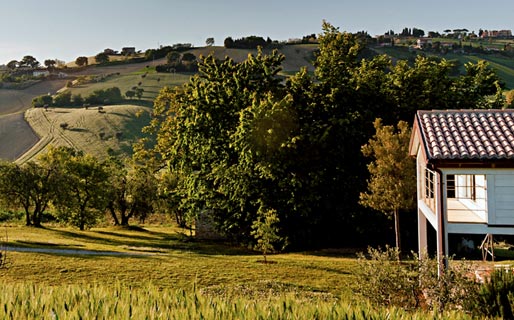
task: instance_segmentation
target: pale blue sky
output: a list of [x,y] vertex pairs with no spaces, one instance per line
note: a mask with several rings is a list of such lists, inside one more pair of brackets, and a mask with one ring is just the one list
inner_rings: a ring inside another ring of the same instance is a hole
[[176,43],[191,43],[196,46],[203,46],[207,37],[215,37],[215,45],[222,45],[227,35],[236,38],[252,35],[267,37],[277,40],[285,40],[313,33],[320,33],[323,18],[342,30],[352,32],[366,30],[372,35],[381,34],[390,29],[399,32],[405,27],[414,27],[429,31],[442,31],[446,29],[466,28],[478,32],[479,28],[491,30],[498,29],[514,29],[514,0],[497,0],[493,1],[473,0],[464,1],[438,0],[419,1],[415,0],[262,0],[93,0],[0,0],[0,65],[12,60],[21,60],[24,55],[31,55],[40,61],[57,58],[69,62],[81,55],[94,55],[106,48],[118,50],[125,46],[135,46],[138,51]]

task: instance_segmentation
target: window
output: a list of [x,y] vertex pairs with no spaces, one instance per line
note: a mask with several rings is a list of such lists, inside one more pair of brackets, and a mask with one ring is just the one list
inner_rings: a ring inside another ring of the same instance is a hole
[[436,202],[435,196],[436,180],[436,176],[435,172],[427,168],[425,168],[424,179],[424,184],[423,182],[424,189],[422,194],[423,196],[423,200],[428,206],[430,208],[435,212]]
[[465,199],[470,200],[475,202],[482,199],[485,199],[485,191],[486,187],[485,180],[485,175],[447,175],[447,198]]
[[456,197],[455,180],[455,175],[451,174],[450,174],[446,176],[447,194],[447,198],[454,198]]

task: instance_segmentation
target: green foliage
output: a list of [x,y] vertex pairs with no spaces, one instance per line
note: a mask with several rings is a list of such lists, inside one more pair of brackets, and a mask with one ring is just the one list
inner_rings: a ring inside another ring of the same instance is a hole
[[254,248],[262,252],[264,258],[264,262],[267,263],[267,254],[275,252],[276,248],[278,242],[282,240],[278,233],[280,231],[278,227],[279,218],[275,210],[271,209],[264,209],[260,207],[257,213],[258,217],[252,224],[252,230],[251,235],[255,238],[256,242]]
[[[400,120],[411,120],[417,108],[468,108],[497,106],[500,85],[485,64],[469,66],[466,77],[452,77],[453,64],[447,61],[420,57],[413,64],[403,61],[392,62],[388,57],[363,58],[365,44],[360,36],[339,31],[328,23],[324,23],[315,64],[316,69],[312,78],[304,69],[284,82],[277,76],[284,57],[276,53],[251,55],[243,62],[237,63],[228,58],[221,61],[209,56],[198,63],[199,73],[179,90],[163,89],[155,101],[154,118],[146,131],[150,136],[138,146],[138,152],[155,162],[157,167],[166,167],[170,175],[177,178],[173,192],[180,215],[190,222],[202,211],[210,212],[219,229],[236,240],[252,244],[252,223],[257,220],[259,207],[273,208],[278,214],[280,234],[294,245],[339,245],[367,240],[370,233],[380,237],[380,221],[375,226],[365,220],[375,214],[359,205],[359,194],[366,189],[367,159],[360,153],[361,147],[374,136],[373,123],[376,118],[382,118],[385,125],[396,124]],[[227,37],[225,46],[233,46],[235,41]],[[466,94],[458,94],[469,81]],[[156,141],[155,145],[143,146],[150,141]],[[408,189],[404,180],[399,185]]]
[[83,66],[87,66],[88,64],[88,58],[84,56],[80,56],[76,58],[75,63],[76,65],[80,67]]
[[472,274],[473,266],[461,264],[450,260],[449,268],[438,274],[439,269],[437,259],[430,259],[427,255],[420,259],[415,255],[413,261],[399,262],[400,251],[396,248],[385,247],[385,250],[369,248],[367,258],[362,252],[359,256],[359,275],[362,280],[359,284],[358,291],[375,305],[396,306],[411,310],[425,306],[440,313],[449,310],[465,310],[469,312],[473,310],[472,303],[476,298],[479,286],[468,275]]
[[42,107],[46,105],[52,105],[53,101],[53,100],[52,96],[48,95],[43,95],[33,98],[32,103],[33,106],[36,107]]
[[0,297],[3,305],[0,309],[0,318],[27,319],[31,318],[44,319],[82,319],[87,318],[110,319],[157,319],[168,318],[180,320],[185,319],[353,319],[357,320],[382,319],[470,319],[464,313],[454,313],[432,314],[421,312],[413,313],[397,308],[376,308],[364,303],[353,303],[324,301],[320,298],[298,299],[291,293],[275,299],[265,298],[229,298],[204,294],[198,290],[192,291],[163,288],[156,285],[150,285],[137,289],[118,284],[111,287],[100,284],[42,286],[38,284],[23,284],[1,283]]
[[48,153],[42,156],[40,160],[45,166],[56,168],[61,178],[58,184],[58,192],[53,202],[58,211],[59,218],[83,230],[94,225],[101,215],[106,206],[109,187],[107,179],[108,175],[104,165],[91,155],[85,155],[72,149],[64,147],[51,148]]
[[122,97],[120,89],[117,87],[111,87],[111,88],[95,90],[95,91],[85,98],[85,102],[89,104],[102,104],[107,103],[114,104],[123,101],[123,97]]
[[99,64],[104,64],[108,62],[109,62],[109,55],[103,52],[99,53],[95,56],[95,61]]
[[106,191],[107,207],[116,225],[128,226],[130,218],[138,218],[143,221],[147,215],[152,213],[157,194],[157,181],[155,176],[148,167],[145,167],[134,164],[126,164],[119,160],[111,157],[106,163],[106,169],[108,173],[108,183],[110,187]]
[[409,210],[415,208],[416,202],[415,203],[416,185],[417,181],[416,176],[415,161],[409,157],[408,151],[411,132],[409,126],[406,122],[400,121],[397,126],[397,130],[394,126],[383,126],[381,119],[377,119],[374,123],[376,133],[362,149],[363,154],[367,157],[372,157],[373,161],[367,166],[370,174],[370,179],[368,182],[368,192],[360,194],[360,203],[365,206],[382,212],[387,215],[393,216],[395,223],[396,243],[396,247],[401,249],[399,222],[399,215],[401,210]]
[[490,276],[481,287],[478,295],[478,299],[475,300],[475,305],[476,311],[487,317],[500,317],[504,319],[513,319],[514,317],[513,311],[514,305],[514,275],[511,270],[498,269],[493,271]]
[[22,166],[12,163],[0,163],[0,200],[12,207],[21,207],[24,209],[26,218],[26,225],[32,225],[37,227],[41,227],[42,218],[45,211],[57,193],[59,188],[59,177],[55,167],[42,165],[33,162],[29,162]]
[[505,97],[505,107],[510,109],[514,108],[514,88],[513,90],[507,91]]
[[72,104],[72,95],[70,91],[67,91],[60,93],[53,97],[53,105],[56,106],[60,107],[69,106]]

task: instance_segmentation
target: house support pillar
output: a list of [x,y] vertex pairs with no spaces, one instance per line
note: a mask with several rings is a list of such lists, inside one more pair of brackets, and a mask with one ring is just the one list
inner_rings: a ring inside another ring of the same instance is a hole
[[422,256],[428,253],[427,229],[427,220],[422,211],[418,209],[418,254],[420,259],[424,257]]

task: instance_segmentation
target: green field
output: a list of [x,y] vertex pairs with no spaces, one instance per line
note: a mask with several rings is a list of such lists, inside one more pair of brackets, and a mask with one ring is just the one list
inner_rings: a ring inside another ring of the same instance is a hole
[[[113,106],[104,106],[101,112],[95,107],[87,109],[83,108],[49,108],[46,112],[43,108],[31,109],[26,112],[25,118],[40,138],[39,142],[29,151],[16,161],[20,163],[34,159],[39,153],[45,153],[50,145],[72,147],[93,155],[100,159],[106,159],[109,155],[130,156],[132,152],[132,146],[141,136],[141,129],[150,122],[151,108],[143,106],[129,105],[115,105]],[[66,129],[60,127],[64,122],[68,125]]]
[[[243,319],[340,319],[348,315],[351,319],[384,318],[423,319],[435,317],[453,319],[467,317],[462,313],[434,313],[422,312],[410,313],[401,309],[371,306],[354,290],[360,280],[357,275],[359,266],[354,254],[337,251],[323,251],[277,254],[267,258],[273,263],[263,264],[261,256],[251,251],[219,242],[205,242],[190,238],[171,225],[145,225],[131,230],[112,227],[94,228],[86,232],[57,226],[40,229],[26,227],[11,223],[4,225],[2,232],[7,237],[2,246],[39,249],[45,252],[21,252],[7,251],[7,267],[0,270],[0,317],[17,319],[26,318],[63,319],[91,318],[110,319],[153,319],[165,318],[184,319]],[[69,254],[61,250],[73,250]]]

